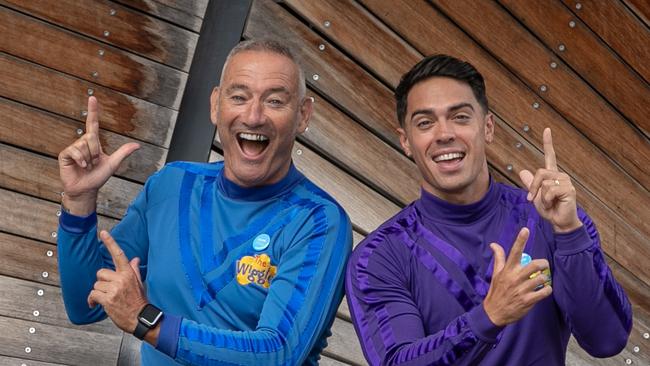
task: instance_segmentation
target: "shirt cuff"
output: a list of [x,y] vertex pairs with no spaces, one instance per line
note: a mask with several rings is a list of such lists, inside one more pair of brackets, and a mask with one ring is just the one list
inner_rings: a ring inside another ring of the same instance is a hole
[[182,321],[182,317],[170,314],[164,314],[164,317],[161,322],[159,335],[156,347],[157,350],[166,354],[172,358],[176,357],[177,346],[178,342],[180,327]]
[[489,318],[482,304],[475,307],[468,312],[468,323],[471,329],[478,338],[487,343],[497,343],[500,338],[500,334],[504,328],[495,325]]
[[59,220],[59,224],[62,229],[70,233],[75,234],[83,234],[88,232],[96,226],[97,222],[97,216],[96,211],[87,216],[76,216],[61,210],[61,214]]
[[587,231],[585,225],[582,226],[570,232],[564,233],[556,233],[555,236],[556,248],[557,246],[556,254],[564,256],[572,255],[583,251],[593,246],[593,242]]

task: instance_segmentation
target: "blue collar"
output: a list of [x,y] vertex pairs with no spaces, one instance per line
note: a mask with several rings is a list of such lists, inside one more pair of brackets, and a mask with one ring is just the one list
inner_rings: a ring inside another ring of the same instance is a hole
[[250,201],[260,201],[279,196],[293,187],[305,178],[303,174],[295,168],[294,164],[291,163],[289,170],[285,176],[279,181],[273,184],[255,187],[242,187],[231,181],[226,178],[222,169],[218,181],[218,188],[221,193],[228,198]]

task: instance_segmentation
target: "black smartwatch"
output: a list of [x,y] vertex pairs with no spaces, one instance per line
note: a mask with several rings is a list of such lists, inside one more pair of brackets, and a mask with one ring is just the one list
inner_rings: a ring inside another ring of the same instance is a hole
[[133,333],[134,336],[141,340],[143,340],[146,334],[149,330],[153,328],[159,323],[163,316],[163,312],[155,306],[151,304],[147,304],[141,311],[138,316],[138,322],[136,328]]

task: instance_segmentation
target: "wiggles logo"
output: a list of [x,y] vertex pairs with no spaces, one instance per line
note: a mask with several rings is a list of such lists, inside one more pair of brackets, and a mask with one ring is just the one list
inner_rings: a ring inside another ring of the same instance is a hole
[[266,288],[270,288],[270,283],[277,271],[277,267],[270,264],[270,257],[266,254],[262,254],[253,256],[245,256],[236,262],[237,278],[237,282],[241,285],[248,285],[250,282]]

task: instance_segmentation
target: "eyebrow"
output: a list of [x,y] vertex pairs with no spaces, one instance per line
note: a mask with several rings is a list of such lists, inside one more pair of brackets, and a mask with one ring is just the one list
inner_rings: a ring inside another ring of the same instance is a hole
[[226,93],[230,93],[237,90],[247,91],[251,89],[247,86],[243,84],[232,84],[226,89]]
[[[454,112],[463,108],[469,107],[472,111],[474,111],[474,107],[469,103],[465,102],[463,102],[453,105],[448,108],[447,109],[447,113],[449,113]],[[424,115],[433,115],[435,114],[433,109],[431,108],[423,108],[425,109],[421,109],[415,110],[411,115],[409,120],[413,120],[416,116],[421,114]]]

